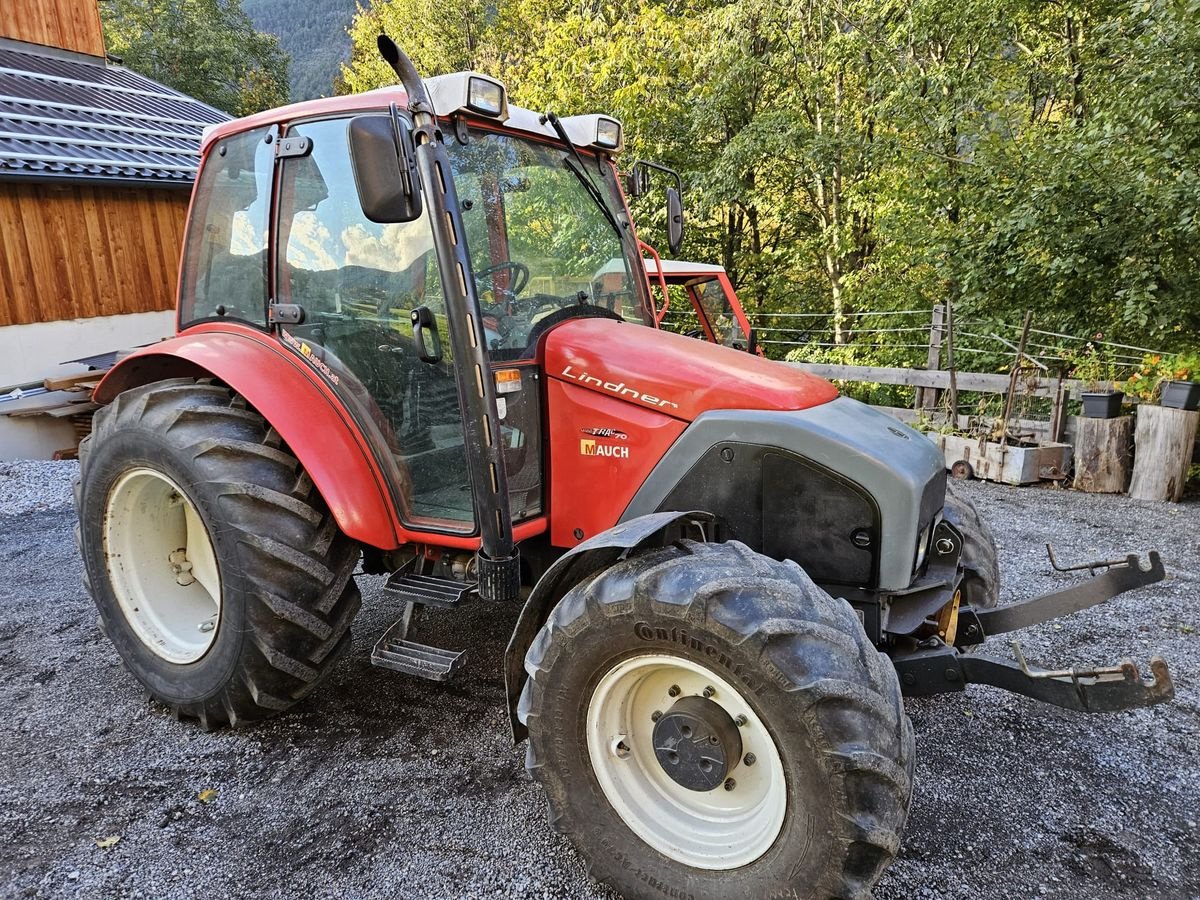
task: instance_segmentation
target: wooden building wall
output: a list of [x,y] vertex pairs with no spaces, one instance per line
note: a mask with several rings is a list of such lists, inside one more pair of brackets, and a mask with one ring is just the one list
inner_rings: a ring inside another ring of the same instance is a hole
[[186,190],[148,189],[14,182],[0,184],[0,326],[164,310],[174,307],[179,258],[190,192]]
[[106,56],[98,0],[2,0],[0,12],[0,36],[17,40],[74,51],[99,57]]

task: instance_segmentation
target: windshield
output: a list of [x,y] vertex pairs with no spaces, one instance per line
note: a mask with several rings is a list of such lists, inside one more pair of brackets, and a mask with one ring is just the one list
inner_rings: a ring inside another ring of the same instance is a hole
[[[565,162],[569,152],[552,145],[507,135],[472,130],[467,144],[451,142],[449,150],[489,346],[493,358],[510,359],[532,355],[533,345],[546,326],[572,314],[610,316],[649,325],[642,279],[633,270],[619,233]],[[587,168],[615,218],[625,218],[611,169],[586,156]]]

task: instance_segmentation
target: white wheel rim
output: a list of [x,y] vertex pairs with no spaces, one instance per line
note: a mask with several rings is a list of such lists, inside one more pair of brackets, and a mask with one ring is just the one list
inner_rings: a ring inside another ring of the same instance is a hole
[[110,583],[122,612],[139,640],[152,652],[171,663],[186,664],[199,660],[211,647],[217,635],[221,609],[221,583],[211,538],[191,499],[172,479],[157,470],[141,467],[124,472],[109,492],[104,521],[105,557]]
[[[688,866],[710,870],[726,870],[744,866],[759,858],[773,845],[783,825],[787,804],[787,788],[781,759],[775,741],[752,708],[733,686],[704,666],[682,657],[654,654],[628,658],[606,673],[594,690],[587,711],[586,738],[591,765],[606,798],[627,826],[654,850]],[[738,732],[742,742],[742,759],[753,753],[754,765],[740,762],[727,773],[736,783],[732,790],[693,791],[681,786],[664,771],[655,756],[652,737],[654,712],[667,712],[678,697],[702,695],[708,687],[716,689],[709,699],[721,706],[734,721],[746,717]],[[673,686],[680,688],[677,698],[670,693]]]

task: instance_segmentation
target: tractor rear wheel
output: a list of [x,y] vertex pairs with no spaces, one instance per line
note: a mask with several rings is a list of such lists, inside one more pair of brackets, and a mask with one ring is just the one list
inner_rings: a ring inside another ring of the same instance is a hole
[[992,532],[980,516],[973,502],[948,484],[943,515],[964,535],[963,548],[960,560],[964,570],[962,586],[962,601],[977,609],[994,607],[998,603],[1000,582],[997,547]]
[[572,589],[558,604],[526,655],[528,676],[518,711],[530,734],[526,766],[547,792],[551,822],[581,848],[595,876],[629,897],[864,897],[898,850],[911,796],[915,743],[893,667],[870,643],[850,605],[825,593],[794,563],[773,561],[740,544],[684,543],[629,558]]
[[77,535],[85,567],[84,582],[96,602],[103,627],[128,668],[157,700],[208,728],[242,724],[287,708],[314,690],[350,643],[349,625],[361,602],[352,574],[359,554],[357,545],[342,534],[307,474],[265,420],[232,390],[208,381],[173,379],[131,389],[96,414],[93,434],[81,444],[81,474],[76,497],[80,523]]

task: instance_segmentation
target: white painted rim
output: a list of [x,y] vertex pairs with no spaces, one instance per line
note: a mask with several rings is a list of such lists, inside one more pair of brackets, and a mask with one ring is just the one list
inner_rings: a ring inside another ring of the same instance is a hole
[[[701,664],[674,655],[650,654],[624,660],[604,675],[592,694],[587,711],[586,738],[591,765],[606,798],[627,826],[655,851],[691,867],[708,870],[729,870],[750,864],[772,847],[782,828],[787,807],[787,788],[781,758],[772,736],[746,700],[731,684]],[[753,766],[740,762],[728,773],[737,785],[728,791],[721,787],[705,792],[688,790],[671,779],[656,759],[653,747],[653,712],[667,712],[676,700],[669,692],[674,685],[680,689],[678,696],[702,695],[707,687],[716,689],[710,699],[720,705],[736,722],[743,715],[746,722],[739,728],[744,754],[756,756]]]
[[137,637],[149,650],[170,663],[187,664],[201,659],[212,646],[218,631],[221,608],[221,583],[211,538],[191,499],[171,478],[153,468],[139,467],[123,473],[109,492],[104,519],[104,550],[110,583],[121,610]]

